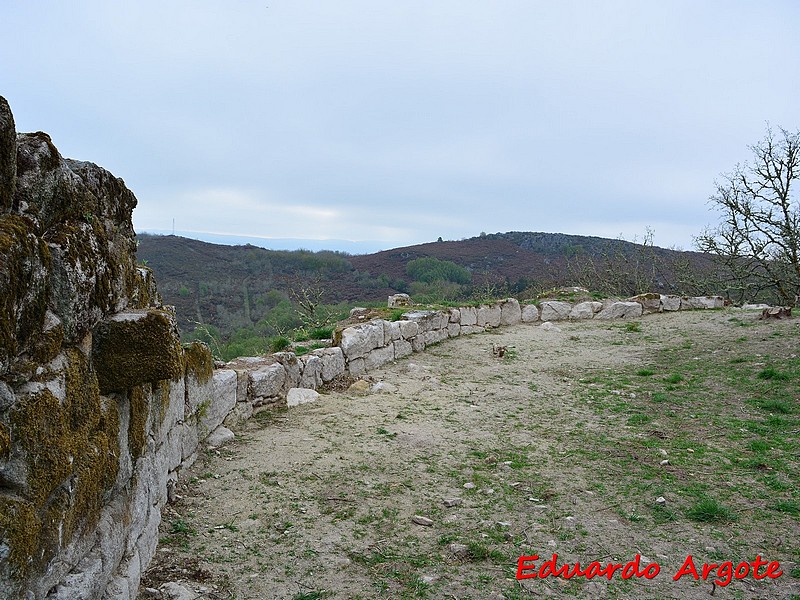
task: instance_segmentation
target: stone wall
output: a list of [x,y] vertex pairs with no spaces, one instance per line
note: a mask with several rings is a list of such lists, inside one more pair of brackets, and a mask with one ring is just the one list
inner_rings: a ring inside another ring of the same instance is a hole
[[95,164],[64,159],[45,133],[17,134],[8,104],[0,97],[0,466],[0,597],[26,599],[135,599],[141,575],[155,553],[162,510],[181,471],[193,463],[202,444],[218,445],[234,435],[225,427],[249,418],[260,406],[311,401],[314,390],[345,374],[355,377],[447,339],[516,323],[569,319],[638,317],[646,312],[722,306],[721,298],[677,298],[648,294],[622,302],[567,303],[551,301],[522,306],[513,298],[485,305],[435,310],[409,310],[398,321],[373,320],[338,329],[330,346],[299,357],[288,351],[264,357],[244,357],[215,368],[208,348],[200,344],[180,345],[174,312],[162,304],[151,271],[136,264],[131,214],[137,201],[122,181]]
[[218,427],[236,401],[236,372],[213,369],[210,351],[202,345],[181,347],[173,311],[162,305],[151,272],[135,263],[136,242],[130,216],[137,201],[121,180],[96,165],[63,158],[45,133],[17,134],[9,105],[0,97],[0,598],[38,599],[135,598],[141,573],[154,554],[162,509],[177,473],[194,459],[201,439]]
[[[334,334],[331,347],[316,350],[299,357],[288,351],[262,357],[243,357],[226,364],[224,368],[235,372],[238,383],[237,403],[225,421],[229,426],[248,418],[259,407],[284,403],[291,389],[316,389],[342,375],[358,378],[385,364],[424,350],[428,346],[457,336],[474,334],[498,327],[518,324],[565,320],[637,318],[649,313],[724,307],[723,298],[717,296],[689,298],[654,294],[645,294],[623,301],[611,300],[575,303],[552,301],[522,305],[515,299],[511,298],[488,304],[435,310],[414,310],[413,306],[396,321],[375,319],[337,329]],[[393,307],[397,303],[390,298],[389,305]]]

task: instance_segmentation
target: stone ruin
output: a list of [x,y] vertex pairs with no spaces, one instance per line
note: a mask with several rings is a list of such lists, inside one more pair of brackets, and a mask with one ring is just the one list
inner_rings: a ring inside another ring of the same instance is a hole
[[96,165],[63,158],[45,133],[17,134],[9,104],[0,96],[0,417],[0,598],[46,599],[135,599],[141,576],[155,552],[162,509],[179,474],[194,462],[204,444],[218,445],[234,435],[228,430],[264,405],[293,405],[315,399],[314,390],[344,374],[354,377],[447,339],[508,325],[562,320],[631,318],[651,312],[723,307],[721,297],[686,298],[648,294],[622,301],[568,303],[554,300],[522,305],[515,299],[442,310],[414,310],[410,297],[395,297],[391,305],[411,308],[395,321],[377,319],[336,330],[331,346],[299,356],[287,351],[264,357],[243,357],[217,368],[206,345],[181,346],[173,310],[163,305],[150,270],[136,264],[136,241],[130,217],[137,201],[121,180]]

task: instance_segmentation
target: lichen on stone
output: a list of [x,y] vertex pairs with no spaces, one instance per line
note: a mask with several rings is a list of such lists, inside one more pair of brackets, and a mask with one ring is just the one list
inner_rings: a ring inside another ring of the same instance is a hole
[[47,308],[49,288],[50,253],[46,245],[32,232],[32,225],[25,217],[9,214],[0,216],[0,313],[3,317],[0,321],[0,368],[27,347],[32,338],[41,330]]
[[128,398],[130,406],[130,416],[128,436],[128,446],[133,462],[143,454],[146,445],[147,437],[147,426],[149,410],[148,395],[145,390],[145,386],[135,386],[128,391]]
[[1,532],[4,542],[11,548],[15,567],[23,573],[31,566],[42,569],[62,546],[97,523],[105,495],[113,486],[119,467],[118,437],[119,433],[119,417],[115,403],[101,401],[96,378],[88,359],[78,349],[68,349],[65,371],[65,396],[62,402],[46,389],[22,399],[11,409],[10,418],[16,444],[25,457],[28,468],[27,486],[21,492],[23,499],[15,504],[17,511],[24,509],[25,527],[5,526]]
[[4,423],[0,422],[0,459],[5,459],[9,456],[11,449],[11,438],[10,431]]
[[114,391],[121,392],[141,384],[173,379],[183,375],[183,351],[181,347],[174,315],[164,309],[151,309],[147,311],[126,313],[100,323],[94,332],[93,341],[93,358],[97,371],[100,389],[103,394]]
[[198,384],[203,385],[207,383],[211,378],[213,374],[213,357],[211,351],[204,342],[195,341],[184,347],[185,374],[193,376]]

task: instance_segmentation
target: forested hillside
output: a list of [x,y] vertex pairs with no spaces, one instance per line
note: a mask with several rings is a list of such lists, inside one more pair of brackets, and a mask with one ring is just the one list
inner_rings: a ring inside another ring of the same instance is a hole
[[712,263],[706,255],[662,249],[650,245],[592,237],[525,232],[484,235],[460,241],[442,241],[394,249],[367,255],[351,255],[336,252],[274,251],[252,246],[222,246],[174,236],[139,235],[138,257],[141,263],[153,269],[166,302],[176,306],[181,330],[186,338],[198,337],[227,348],[223,354],[250,353],[268,348],[270,338],[281,336],[298,327],[314,328],[345,315],[352,305],[384,304],[389,295],[404,291],[420,302],[439,302],[509,296],[528,299],[556,286],[579,285],[607,295],[630,295],[644,291],[671,293],[704,293],[712,291]]

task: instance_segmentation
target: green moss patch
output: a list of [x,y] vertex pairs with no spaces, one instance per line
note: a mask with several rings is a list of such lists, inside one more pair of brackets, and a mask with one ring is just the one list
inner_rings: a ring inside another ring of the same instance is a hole
[[11,447],[11,439],[10,432],[6,426],[0,421],[0,459],[4,459],[8,457],[10,453]]
[[166,310],[152,309],[145,312],[125,313],[103,322],[96,328],[93,340],[93,357],[97,372],[101,392],[105,394],[114,391],[121,392],[141,384],[178,378],[184,374],[183,350],[180,344],[174,316]]
[[208,346],[202,342],[196,341],[184,347],[185,373],[193,376],[200,385],[207,383],[212,378],[214,365],[212,354]]
[[118,445],[119,417],[115,402],[102,402],[95,375],[87,358],[76,348],[67,351],[67,365],[65,375],[65,397],[62,403],[48,389],[22,399],[11,409],[10,420],[15,442],[25,455],[28,468],[28,480],[21,499],[4,499],[7,509],[21,519],[20,524],[9,522],[6,511],[2,511],[2,539],[10,548],[14,567],[23,575],[29,567],[43,568],[61,547],[78,534],[94,526],[99,518],[105,494],[114,484],[119,467]]
[[0,363],[7,361],[15,356],[25,348],[31,338],[41,330],[47,308],[47,299],[49,291],[48,278],[51,263],[49,250],[44,242],[36,237],[32,231],[32,224],[25,218],[15,215],[2,215],[0,219],[0,288],[3,292],[0,296],[0,313],[3,317],[0,321]]
[[144,452],[147,437],[146,433],[147,421],[149,410],[146,391],[144,386],[138,386],[129,390],[128,397],[130,405],[130,416],[128,436],[128,446],[133,461],[136,461]]

